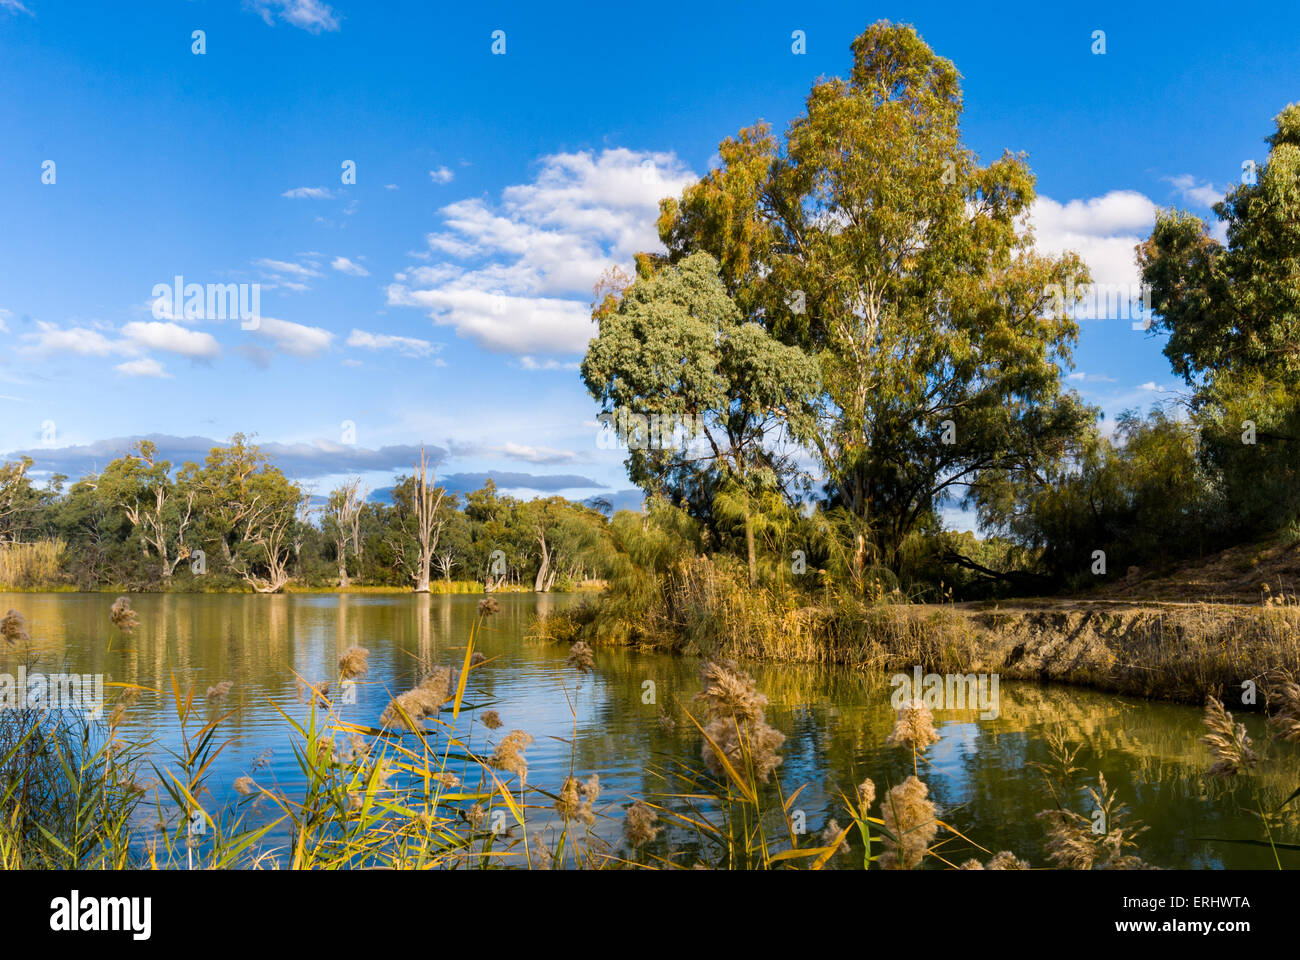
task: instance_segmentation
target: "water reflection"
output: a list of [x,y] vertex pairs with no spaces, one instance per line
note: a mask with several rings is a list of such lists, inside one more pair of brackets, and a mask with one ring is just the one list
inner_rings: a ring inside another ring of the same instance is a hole
[[[411,687],[430,666],[460,663],[478,600],[475,596],[306,595],[264,596],[143,595],[131,598],[142,624],[130,638],[109,630],[111,596],[87,594],[0,594],[0,609],[17,608],[28,618],[32,646],[0,651],[6,672],[25,662],[31,669],[106,674],[108,679],[168,690],[172,674],[201,693],[222,680],[235,683],[222,708],[237,710],[223,728],[235,740],[217,760],[210,782],[219,798],[234,800],[231,783],[270,751],[258,780],[293,789],[298,770],[274,704],[303,717],[295,674],[312,682],[334,677],[337,656],[354,644],[371,649],[369,677],[358,688],[357,703],[340,708],[348,719],[374,724],[391,695]],[[1033,816],[1046,805],[1039,775],[1028,763],[1049,761],[1044,736],[1055,728],[1081,749],[1076,761],[1091,777],[1101,770],[1135,817],[1149,826],[1136,853],[1161,867],[1273,867],[1271,850],[1202,838],[1262,839],[1255,808],[1276,809],[1300,782],[1300,749],[1269,744],[1261,717],[1241,717],[1265,755],[1257,776],[1236,781],[1208,781],[1199,710],[1067,688],[1003,683],[998,718],[984,721],[975,710],[935,713],[941,741],[929,750],[921,772],[947,820],[991,850],[1007,849],[1042,866],[1043,827]],[[599,772],[603,786],[601,829],[616,837],[623,807],[630,799],[671,789],[661,772],[675,762],[699,763],[699,736],[681,712],[699,687],[695,661],[626,649],[598,649],[596,672],[584,678],[565,666],[566,650],[528,636],[535,615],[572,599],[562,596],[506,595],[478,641],[491,663],[475,671],[468,700],[497,708],[508,730],[526,729],[536,740],[528,752],[530,782],[555,790],[572,768],[579,777]],[[911,753],[883,745],[893,721],[887,677],[827,666],[757,664],[749,669],[770,700],[768,720],[788,735],[779,779],[786,794],[807,783],[798,800],[811,832],[819,831],[839,798],[869,775],[882,790],[911,773]],[[165,697],[145,695],[130,712],[126,732],[156,738],[158,754],[176,743],[175,715]],[[1289,804],[1277,817],[1277,839],[1300,841],[1300,804]],[[491,734],[469,716],[461,724],[475,745],[489,751]],[[955,861],[974,853],[962,841],[951,841],[944,854]],[[680,720],[672,730],[659,722],[661,710]],[[1300,866],[1296,853],[1282,852],[1283,866]]]

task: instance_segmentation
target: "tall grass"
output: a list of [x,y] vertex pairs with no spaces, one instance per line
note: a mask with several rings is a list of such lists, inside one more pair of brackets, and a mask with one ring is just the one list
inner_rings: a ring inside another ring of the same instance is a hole
[[59,539],[44,539],[33,542],[0,542],[0,587],[23,589],[59,582],[62,562],[67,543]]

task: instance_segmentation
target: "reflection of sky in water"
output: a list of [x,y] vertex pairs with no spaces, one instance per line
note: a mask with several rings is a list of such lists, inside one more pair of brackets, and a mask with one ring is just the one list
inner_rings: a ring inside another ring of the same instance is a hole
[[[143,595],[131,598],[142,625],[130,639],[117,634],[108,648],[107,611],[112,597],[80,594],[0,596],[1,608],[15,607],[27,615],[40,670],[62,667],[170,689],[169,672],[201,694],[212,684],[231,679],[236,685],[222,710],[238,710],[221,728],[232,741],[213,766],[209,784],[219,804],[235,801],[234,778],[251,773],[260,783],[295,791],[301,774],[273,702],[301,721],[309,709],[296,700],[295,672],[311,682],[334,677],[337,655],[355,643],[370,649],[370,674],[358,688],[356,704],[337,705],[343,719],[374,725],[391,695],[416,684],[424,665],[460,665],[479,597],[291,595],[286,597]],[[1150,825],[1136,853],[1158,866],[1272,866],[1268,849],[1199,841],[1197,837],[1257,838],[1253,787],[1204,779],[1209,762],[1197,708],[1129,700],[1079,689],[1003,683],[997,720],[979,720],[977,711],[937,711],[935,724],[942,740],[925,751],[918,767],[945,819],[991,850],[1010,849],[1041,867],[1043,831],[1034,814],[1048,806],[1039,772],[1027,763],[1050,761],[1043,735],[1058,726],[1075,746],[1088,784],[1100,769],[1135,817]],[[481,709],[462,713],[456,729],[483,755],[511,729],[523,729],[535,738],[527,753],[530,783],[556,792],[571,769],[581,779],[598,772],[603,786],[596,832],[618,839],[623,808],[632,798],[681,790],[656,774],[677,760],[700,768],[700,737],[683,711],[699,688],[698,660],[622,649],[598,649],[596,673],[584,676],[565,666],[567,648],[528,637],[537,610],[573,598],[503,595],[500,614],[487,621],[476,647],[494,660],[472,672],[466,699]],[[887,679],[854,669],[756,663],[749,667],[769,700],[768,721],[787,735],[778,779],[786,797],[806,783],[793,808],[804,811],[810,835],[820,832],[829,816],[847,822],[840,800],[869,775],[880,794],[912,773],[911,751],[883,745],[894,721]],[[1268,744],[1261,717],[1243,718],[1267,758],[1258,777],[1266,806],[1276,807],[1300,781],[1299,749]],[[155,736],[157,762],[180,741],[170,699],[145,694],[131,711],[127,732]],[[1300,840],[1295,803],[1285,811],[1278,839]],[[474,719],[488,705],[499,712],[505,725],[494,734]],[[944,845],[948,859],[973,855],[963,840]],[[0,661],[12,673],[22,654],[9,649]],[[660,707],[678,720],[672,733],[659,724]],[[550,811],[530,812],[530,831],[543,826]],[[646,681],[653,681],[657,703],[643,703]],[[1284,854],[1284,865],[1300,866],[1295,854]],[[1087,813],[1082,789],[1076,809]],[[270,750],[265,767],[253,767]]]

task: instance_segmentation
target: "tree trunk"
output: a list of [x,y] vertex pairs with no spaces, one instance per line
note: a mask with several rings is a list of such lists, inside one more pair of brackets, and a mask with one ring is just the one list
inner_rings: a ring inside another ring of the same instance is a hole
[[550,556],[544,535],[539,531],[538,538],[541,549],[541,560],[534,587],[534,592],[545,592],[550,589],[547,580],[550,564]]

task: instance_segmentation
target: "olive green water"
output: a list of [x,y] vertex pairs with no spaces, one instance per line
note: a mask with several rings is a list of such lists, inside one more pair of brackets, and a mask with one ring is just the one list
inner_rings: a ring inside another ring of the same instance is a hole
[[[12,674],[19,668],[104,675],[108,679],[168,690],[172,673],[201,692],[224,680],[235,684],[223,708],[237,711],[222,728],[232,740],[213,768],[210,783],[218,801],[236,801],[231,783],[262,758],[257,779],[292,791],[299,772],[275,705],[302,716],[294,673],[315,681],[335,676],[337,655],[352,644],[370,649],[370,672],[353,705],[342,707],[348,719],[373,724],[391,695],[415,685],[422,664],[460,664],[478,596],[336,595],[244,596],[141,595],[130,598],[141,624],[130,638],[110,628],[110,596],[89,594],[0,594],[0,611],[15,607],[28,618],[31,648],[0,648],[0,670]],[[1272,849],[1216,839],[1259,840],[1266,836],[1253,810],[1277,808],[1300,782],[1300,748],[1270,744],[1260,716],[1242,716],[1265,758],[1257,776],[1226,782],[1203,777],[1211,758],[1197,740],[1203,732],[1197,708],[1125,699],[1082,689],[1002,683],[997,718],[985,720],[973,711],[935,713],[940,742],[930,748],[921,771],[948,822],[991,851],[1007,849],[1043,867],[1043,828],[1034,814],[1048,806],[1039,774],[1028,763],[1050,759],[1043,736],[1056,727],[1081,748],[1076,761],[1091,779],[1101,770],[1135,817],[1149,827],[1135,853],[1164,868],[1275,867]],[[699,735],[679,710],[699,688],[697,660],[621,649],[596,651],[596,672],[582,678],[564,663],[568,649],[527,638],[534,617],[572,599],[562,596],[502,595],[500,613],[488,621],[477,647],[494,660],[473,672],[467,700],[492,703],[506,724],[497,734],[461,721],[474,747],[488,752],[496,736],[518,727],[536,738],[528,752],[529,782],[555,791],[568,773],[601,775],[601,830],[616,839],[628,799],[668,789],[654,773],[673,758],[699,764]],[[887,679],[855,670],[782,664],[749,664],[760,688],[769,698],[768,721],[787,735],[779,775],[786,795],[807,783],[797,802],[811,832],[820,832],[839,794],[869,776],[882,788],[911,774],[911,754],[883,744],[894,722]],[[130,710],[124,733],[157,737],[156,756],[176,742],[175,714],[168,697],[145,694]],[[1275,826],[1274,839],[1300,843],[1300,800],[1284,807]],[[962,840],[949,840],[942,852],[956,863],[977,852]],[[658,721],[661,707],[681,721],[671,731]],[[1300,867],[1300,855],[1281,851],[1282,866]],[[1081,796],[1075,809],[1089,811]]]

